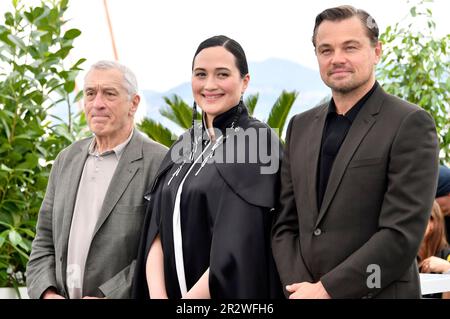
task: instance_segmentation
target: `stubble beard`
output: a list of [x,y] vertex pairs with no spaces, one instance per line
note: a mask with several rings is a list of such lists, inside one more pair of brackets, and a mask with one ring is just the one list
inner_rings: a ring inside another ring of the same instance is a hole
[[335,84],[331,81],[326,82],[325,84],[335,93],[342,95],[346,95],[351,94],[351,93],[356,91],[367,84],[371,79],[371,77],[368,77],[368,78],[358,81],[351,79],[345,83],[338,85]]

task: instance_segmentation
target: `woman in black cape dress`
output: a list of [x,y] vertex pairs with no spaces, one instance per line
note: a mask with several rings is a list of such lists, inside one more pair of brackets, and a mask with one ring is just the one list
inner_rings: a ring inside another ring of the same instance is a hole
[[214,118],[213,127],[218,131],[213,139],[205,131],[205,121],[197,123],[172,146],[162,164],[156,178],[147,195],[148,203],[134,276],[132,298],[149,298],[146,274],[147,257],[153,241],[159,235],[163,252],[165,288],[169,299],[182,297],[209,268],[208,282],[210,297],[214,299],[228,299],[233,298],[255,299],[282,298],[282,291],[271,250],[271,230],[273,211],[277,204],[279,193],[279,170],[282,151],[278,136],[265,124],[249,116],[248,111],[241,99],[240,103]]

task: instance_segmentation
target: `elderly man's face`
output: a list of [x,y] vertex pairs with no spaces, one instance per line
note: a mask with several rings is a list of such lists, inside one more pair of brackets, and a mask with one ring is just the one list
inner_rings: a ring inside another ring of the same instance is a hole
[[438,203],[444,216],[450,216],[450,192],[449,194],[436,198],[436,200]]
[[133,121],[133,117],[136,111],[139,101],[139,97],[135,96],[130,99],[124,84],[123,74],[119,70],[113,69],[103,70],[93,69],[87,74],[84,89],[84,100],[86,117],[91,131],[98,137],[106,137],[111,138],[122,135],[125,131],[129,131]]

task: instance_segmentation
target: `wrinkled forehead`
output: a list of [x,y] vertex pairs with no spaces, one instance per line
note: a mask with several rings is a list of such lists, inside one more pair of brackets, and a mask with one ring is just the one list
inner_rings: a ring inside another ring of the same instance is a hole
[[125,89],[124,82],[124,77],[122,73],[118,70],[112,69],[107,70],[103,70],[93,69],[88,72],[85,78],[84,85],[84,89],[93,88],[106,88]]

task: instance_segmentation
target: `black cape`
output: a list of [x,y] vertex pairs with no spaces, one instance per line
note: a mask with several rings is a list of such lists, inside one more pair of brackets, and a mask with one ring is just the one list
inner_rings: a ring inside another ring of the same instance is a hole
[[[185,133],[171,148],[163,161],[157,176],[146,197],[149,200],[139,248],[132,289],[132,298],[149,298],[145,270],[147,257],[151,244],[159,232],[164,254],[164,266],[166,290],[169,298],[181,298],[175,263],[172,221],[176,194],[179,186],[190,167],[195,165],[183,184],[180,203],[181,215],[182,248],[187,291],[191,288],[209,267],[209,288],[212,299],[234,298],[283,298],[282,290],[271,252],[271,229],[273,210],[277,205],[279,194],[279,170],[282,152],[281,143],[276,135],[268,126],[249,116],[245,106],[241,104],[215,118],[213,125],[223,134],[224,142],[216,146],[214,153],[210,151],[213,144],[205,133],[197,145],[197,155],[205,149],[204,157],[211,153],[215,160],[194,164],[190,162],[180,165],[191,154],[193,129]],[[256,132],[243,147],[236,137]],[[235,158],[233,162],[223,163],[227,155]],[[258,150],[267,157],[255,156]],[[199,124],[198,128],[204,133],[204,125]],[[186,147],[181,148],[183,142]],[[260,173],[266,169],[265,174]]]

